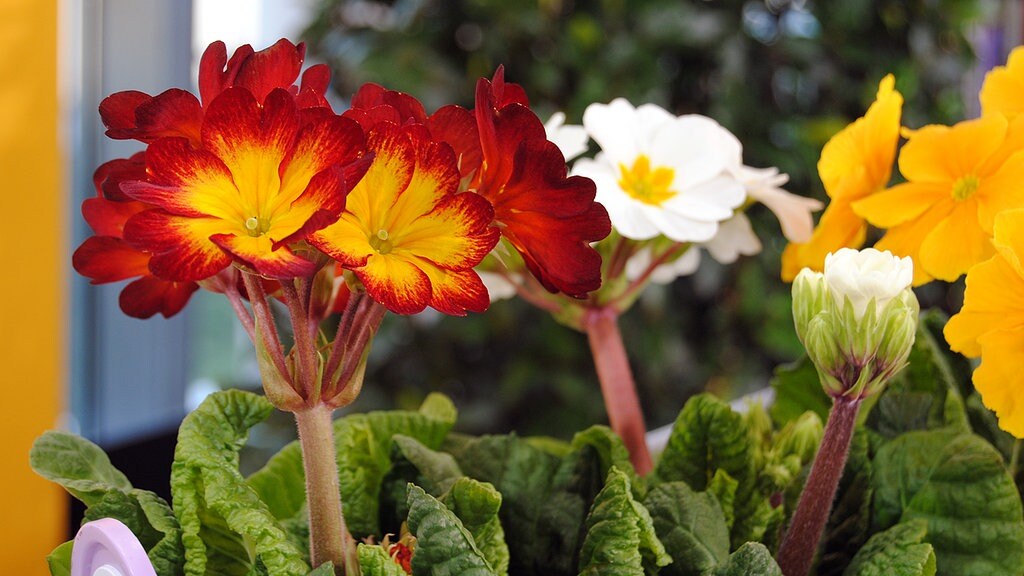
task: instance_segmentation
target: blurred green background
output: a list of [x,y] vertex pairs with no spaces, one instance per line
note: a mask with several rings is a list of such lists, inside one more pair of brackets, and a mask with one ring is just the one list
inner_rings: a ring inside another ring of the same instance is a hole
[[[396,0],[392,2],[331,0],[322,3],[305,36],[311,55],[332,65],[336,95],[345,99],[367,80],[416,95],[430,111],[451,101],[471,107],[474,81],[504,64],[507,79],[524,85],[541,119],[561,109],[577,124],[586,105],[623,96],[635,104],[654,102],[678,114],[694,112],[713,117],[741,138],[748,166],[776,166],[790,175],[789,191],[824,199],[815,166],[822,145],[834,133],[865,111],[881,77],[892,71],[905,98],[904,126],[954,122],[968,115],[977,68],[970,38],[977,42],[978,22],[998,20],[998,4],[967,0],[845,0],[841,2],[770,0]],[[429,313],[407,318],[389,316],[377,338],[363,394],[351,410],[416,406],[429,390],[452,395],[461,413],[459,428],[471,433],[515,431],[564,437],[606,419],[585,337],[555,323],[550,317],[518,300],[495,303],[487,314],[453,319]],[[687,397],[706,388],[728,399],[767,385],[773,369],[801,354],[791,323],[789,287],[779,280],[779,258],[785,242],[773,216],[758,205],[749,213],[765,248],[761,255],[723,267],[706,258],[697,274],[664,287],[653,286],[621,322],[649,428],[672,422]],[[955,306],[958,289],[935,285],[921,293],[923,305]]]

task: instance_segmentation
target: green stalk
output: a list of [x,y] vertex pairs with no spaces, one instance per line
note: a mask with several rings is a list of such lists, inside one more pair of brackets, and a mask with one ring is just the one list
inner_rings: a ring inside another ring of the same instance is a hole
[[348,531],[344,520],[338,482],[338,471],[332,421],[332,409],[322,404],[294,413],[298,429],[305,473],[307,501],[310,519],[310,549],[312,566],[317,567],[328,561],[335,565],[335,573],[339,576],[346,573],[346,569],[359,571],[355,543]]
[[782,541],[777,556],[778,564],[785,576],[807,576],[828,518],[846,462],[856,422],[856,417],[863,399],[840,396],[834,398],[822,441],[815,458],[789,527]]

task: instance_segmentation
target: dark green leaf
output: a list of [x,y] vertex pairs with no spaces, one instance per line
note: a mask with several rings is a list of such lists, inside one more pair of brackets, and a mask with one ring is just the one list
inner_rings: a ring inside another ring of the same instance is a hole
[[413,575],[448,576],[497,576],[476,544],[473,537],[455,514],[439,501],[415,485],[409,485],[408,503],[409,511],[408,523],[410,532],[417,538],[417,547],[412,559]]
[[[331,562],[327,562],[314,569],[307,574],[307,576],[334,576],[334,567]],[[399,574],[404,574],[404,572],[400,572]],[[371,576],[369,573],[367,576]]]
[[887,530],[874,535],[855,556],[843,576],[934,576],[936,572],[936,557],[931,545],[926,542],[927,524],[924,520],[914,520],[896,525]]
[[885,444],[874,458],[872,482],[874,489],[872,524],[875,531],[917,518],[927,520],[927,540],[935,549],[939,574],[965,576],[1018,573],[1024,562],[1024,526],[1020,496],[997,451],[980,437],[948,430],[909,432]]
[[509,549],[506,543],[504,531],[499,518],[502,496],[491,484],[464,477],[455,481],[448,492],[441,499],[455,514],[462,522],[464,526],[472,535],[477,546],[490,566],[498,576],[508,575],[509,559]]
[[766,547],[760,543],[748,542],[737,549],[734,553],[730,555],[726,563],[714,571],[714,576],[782,576],[782,572]]
[[815,412],[822,421],[826,421],[832,402],[822,388],[818,374],[813,364],[805,355],[793,363],[777,368],[771,385],[775,391],[775,398],[770,409],[771,417],[778,427],[798,418],[807,411]]
[[[382,546],[376,545],[369,545],[360,543],[358,546],[358,553],[360,568],[362,576],[408,576],[403,568],[397,563],[392,558]],[[333,576],[333,571],[329,574],[323,576]]]
[[729,530],[717,498],[710,492],[696,493],[683,482],[670,482],[658,485],[648,493],[643,503],[650,513],[657,536],[664,545],[666,553],[672,557],[673,562],[661,570],[660,574],[684,576],[709,573],[717,566],[725,562],[729,553]]

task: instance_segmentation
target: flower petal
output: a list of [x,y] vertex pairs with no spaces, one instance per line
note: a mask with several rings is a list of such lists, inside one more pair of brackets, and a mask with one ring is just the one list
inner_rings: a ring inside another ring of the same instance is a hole
[[123,237],[123,230],[125,222],[132,216],[137,213],[150,208],[150,207],[140,202],[133,201],[121,202],[116,202],[102,198],[90,198],[83,201],[82,208],[83,217],[97,236],[110,236],[119,238]]
[[194,292],[199,288],[198,284],[191,282],[173,282],[162,280],[150,275],[146,275],[128,284],[121,292],[119,296],[119,306],[125,314],[134,318],[145,319],[159,313],[168,318],[176,314],[182,310]]
[[999,115],[960,122],[952,127],[937,125],[929,125],[915,131],[900,152],[899,165],[901,172],[910,182],[951,183],[963,176],[973,174],[980,177],[985,175],[974,172],[999,148],[1005,137],[1008,126],[1006,119]]
[[231,263],[230,257],[209,238],[215,234],[224,233],[222,221],[211,218],[197,218],[177,216],[158,209],[153,209],[136,214],[127,221],[124,232],[126,240],[133,246],[152,254],[149,266],[151,272],[162,279],[174,281],[198,281],[212,276]]
[[946,217],[937,223],[921,244],[919,258],[914,261],[933,277],[950,282],[954,281],[966,272],[970,267],[991,257],[995,251],[988,235],[981,228],[978,222],[978,213],[977,202],[968,200],[958,204]]
[[305,54],[305,45],[301,43],[296,45],[285,39],[280,39],[274,45],[253,54],[242,60],[232,84],[246,89],[262,104],[272,91],[279,88],[288,88],[292,86],[299,75]]
[[995,113],[1011,117],[1024,111],[1024,49],[1017,47],[1010,53],[1006,66],[995,67],[986,74],[979,96],[982,114],[987,115]]
[[209,239],[241,263],[251,268],[261,275],[271,278],[310,278],[317,269],[314,263],[297,255],[286,246],[280,246],[275,249],[274,244],[270,237],[266,235],[256,237],[238,234],[214,234]]
[[791,282],[804,267],[820,272],[824,270],[825,257],[830,253],[845,247],[858,248],[864,243],[867,227],[863,220],[856,215],[851,208],[849,198],[840,196],[833,199],[823,214],[809,241],[805,243],[791,243],[785,249],[782,255],[782,266],[781,275],[784,281]]
[[890,228],[917,218],[937,202],[951,198],[950,188],[948,184],[906,182],[856,201],[852,205],[854,212],[876,226],[883,228]]
[[93,284],[108,283],[149,274],[149,255],[130,246],[122,239],[110,236],[91,236],[73,253],[72,261],[73,267],[78,273],[91,279]]
[[247,44],[237,48],[229,61],[227,57],[225,44],[221,41],[215,41],[208,46],[200,59],[198,85],[203,105],[208,106],[219,94],[232,85],[243,61],[249,58],[254,52],[253,48]]
[[973,376],[973,383],[981,396],[984,404],[996,413],[1000,428],[1019,438],[1024,437],[1024,400],[1021,396],[1021,390],[1024,390],[1024,373],[1021,369],[1021,350],[1024,350],[1024,328],[1014,330],[998,330],[990,332],[980,338],[982,361]]
[[365,286],[369,295],[392,312],[399,314],[413,314],[423,311],[432,298],[430,279],[422,270],[404,258],[392,255],[375,254],[369,258],[365,266],[352,269]]
[[490,225],[493,220],[493,208],[484,198],[470,192],[447,197],[428,213],[400,227],[396,225],[395,230],[402,230],[394,238],[396,252],[412,254],[430,261],[436,266],[451,270],[470,268],[480,263],[492,250],[500,238],[500,230]]
[[975,358],[983,353],[979,339],[990,331],[1024,329],[1024,279],[1005,258],[998,256],[971,268],[967,276],[963,308],[951,318],[944,329],[945,338],[953,350]]
[[950,203],[944,203],[932,207],[917,219],[889,229],[873,247],[880,251],[887,250],[900,257],[910,256],[914,262],[914,272],[913,285],[918,286],[931,281],[933,277],[922,263],[920,253],[921,247],[928,236],[934,231],[941,221],[948,217],[952,208]]

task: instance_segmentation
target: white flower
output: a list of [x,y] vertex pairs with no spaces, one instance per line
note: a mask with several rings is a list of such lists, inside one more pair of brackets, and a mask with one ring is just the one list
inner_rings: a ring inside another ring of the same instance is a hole
[[757,254],[761,251],[762,245],[752,228],[750,221],[744,214],[737,214],[730,219],[720,224],[718,233],[712,239],[699,245],[706,250],[715,260],[723,264],[730,264],[734,262],[742,255],[748,256]]
[[[649,280],[656,284],[669,284],[677,278],[693,274],[700,265],[700,251],[694,246],[685,250],[682,255],[670,262],[657,266],[650,275]],[[632,256],[627,262],[625,271],[627,279],[631,281],[638,279],[649,267],[652,262],[651,248],[645,247]]]
[[517,294],[517,287],[521,280],[518,274],[511,274],[507,275],[495,272],[480,270],[476,270],[477,274],[487,290],[491,301],[494,302],[511,298]]
[[557,112],[544,124],[547,139],[555,144],[561,151],[567,162],[579,156],[587,151],[589,138],[583,126],[565,124],[566,115],[561,112]]
[[719,223],[733,216],[733,212],[745,199],[744,186],[731,175],[729,168],[741,154],[741,146],[734,136],[710,118],[694,115],[676,117],[659,107],[648,103],[635,108],[625,99],[617,99],[608,104],[592,104],[584,111],[583,127],[602,149],[594,159],[579,159],[574,166],[573,173],[593,178],[597,187],[597,199],[608,209],[613,225],[622,236],[637,240],[644,240],[663,235],[677,242],[703,242],[711,239],[718,230]]
[[823,204],[818,200],[790,193],[780,187],[788,181],[788,175],[780,173],[776,167],[760,169],[742,165],[741,161],[731,168],[732,173],[745,187],[749,197],[763,204],[771,210],[779,221],[784,235],[790,242],[801,243],[809,240],[813,231],[813,223],[812,212],[823,209]]
[[910,286],[913,279],[913,263],[910,257],[900,258],[887,251],[881,252],[873,248],[858,250],[844,248],[826,256],[824,267],[824,277],[831,295],[840,309],[844,306],[844,300],[848,298],[853,306],[855,317],[858,321],[862,319],[872,298],[878,311],[885,307],[887,303]]

